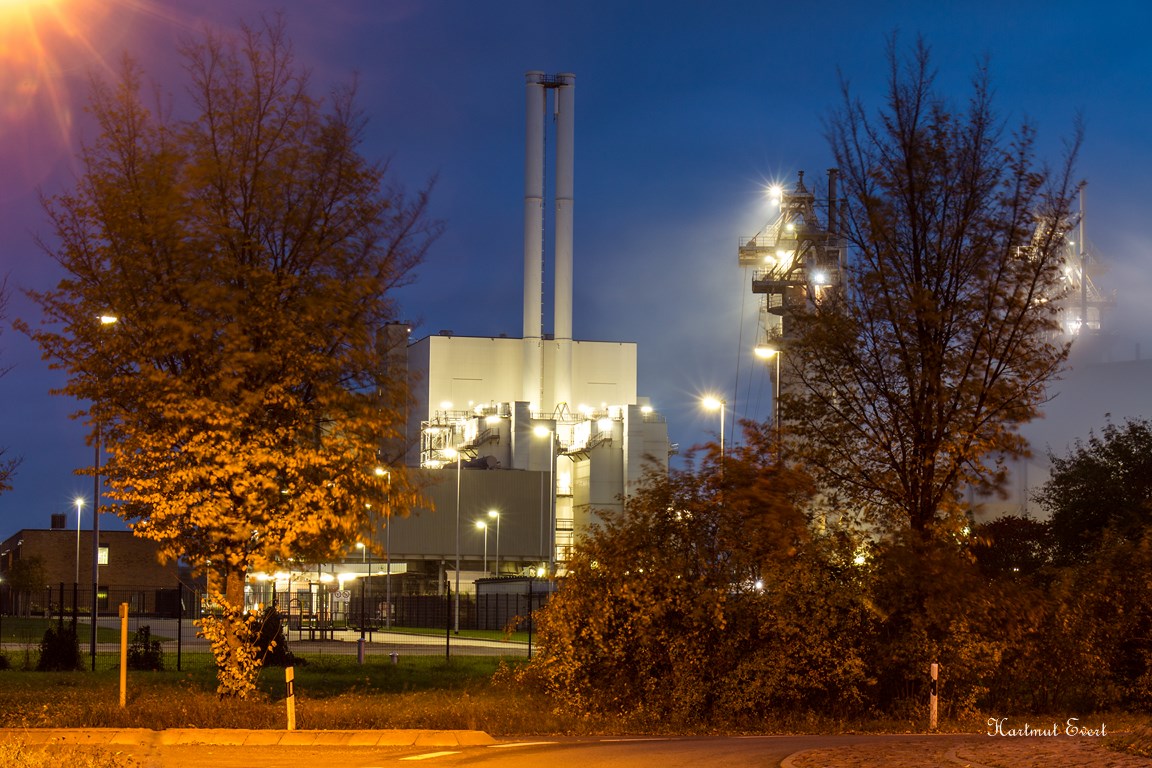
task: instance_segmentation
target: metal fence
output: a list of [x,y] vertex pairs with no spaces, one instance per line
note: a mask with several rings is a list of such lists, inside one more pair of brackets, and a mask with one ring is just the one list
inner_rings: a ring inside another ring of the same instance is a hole
[[[280,614],[289,651],[299,657],[388,657],[408,655],[487,656],[528,656],[532,654],[533,612],[544,604],[549,593],[539,589],[535,592],[465,595],[393,595],[386,598],[363,593],[343,596],[333,591],[263,593],[249,608],[274,607]],[[108,669],[119,665],[120,622],[119,605],[128,604],[128,637],[139,642],[142,628],[161,650],[164,668],[174,669],[213,664],[207,641],[198,636],[196,620],[214,609],[204,592],[183,583],[165,586],[97,589],[94,619],[92,590],[73,584],[60,584],[18,594],[0,583],[0,650],[10,657],[37,653],[45,630],[50,626],[74,627],[85,662],[93,669]]]

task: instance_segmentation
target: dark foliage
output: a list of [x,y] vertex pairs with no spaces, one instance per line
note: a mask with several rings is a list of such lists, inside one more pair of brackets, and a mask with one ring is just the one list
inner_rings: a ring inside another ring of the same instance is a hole
[[259,634],[256,640],[257,656],[261,661],[262,665],[280,667],[294,666],[299,662],[288,649],[282,614],[275,607],[269,606],[263,610],[259,624]]
[[981,571],[988,576],[999,576],[1018,577],[1034,575],[1052,563],[1054,555],[1054,540],[1051,524],[1033,518],[1009,515],[975,526],[972,532],[972,548]]
[[1077,441],[1067,457],[1050,456],[1052,466],[1050,479],[1035,495],[1035,499],[1050,513],[1057,558],[1063,565],[1083,562],[1102,541],[1107,530],[1123,538],[1138,539],[1152,522],[1152,421],[1137,418],[1128,420],[1122,425],[1106,424],[1099,435],[1092,433],[1086,441]]
[[163,669],[163,652],[160,641],[152,638],[149,625],[143,625],[133,634],[128,646],[128,670],[147,670],[158,671]]
[[75,627],[65,624],[61,624],[55,627],[49,627],[45,632],[40,645],[40,654],[36,669],[40,671],[68,671],[79,670],[83,668],[78,640]]

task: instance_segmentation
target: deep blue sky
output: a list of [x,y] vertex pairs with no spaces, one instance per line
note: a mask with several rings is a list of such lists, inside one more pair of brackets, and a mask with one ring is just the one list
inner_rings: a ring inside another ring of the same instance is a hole
[[[446,329],[468,335],[521,334],[524,71],[574,72],[576,79],[575,337],[639,342],[640,390],[668,417],[671,438],[685,449],[717,432],[717,416],[699,411],[696,399],[705,391],[725,392],[735,415],[763,418],[771,413],[767,387],[752,374],[755,304],[736,260],[737,240],[755,233],[769,218],[762,188],[772,181],[791,183],[799,169],[820,180],[830,164],[823,121],[839,102],[840,75],[874,108],[885,84],[885,39],[896,29],[909,44],[919,34],[932,47],[941,85],[962,100],[977,62],[988,55],[1002,115],[1011,124],[1030,117],[1054,158],[1078,111],[1086,117],[1087,141],[1078,167],[1088,186],[1089,239],[1110,267],[1102,287],[1119,291],[1110,324],[1124,340],[1119,346],[1131,358],[1139,341],[1150,350],[1148,284],[1152,163],[1152,12],[1133,3],[1003,2],[630,2],[618,0],[557,3],[412,0],[165,0],[109,0],[61,0],[63,23],[36,16],[39,52],[12,21],[0,25],[0,256],[11,287],[50,287],[60,276],[33,244],[34,235],[49,235],[36,193],[63,191],[75,169],[71,156],[90,128],[81,111],[87,72],[103,70],[130,51],[168,91],[182,88],[174,42],[205,23],[227,27],[282,8],[300,60],[311,68],[318,91],[359,75],[361,105],[370,120],[366,153],[390,157],[396,178],[415,188],[436,175],[433,211],[448,227],[402,301],[420,336]],[[7,327],[0,336],[0,364],[15,366],[0,382],[0,444],[25,458],[13,492],[0,496],[0,537],[22,527],[46,527],[50,512],[70,511],[74,494],[91,494],[91,481],[72,472],[91,460],[82,427],[68,418],[75,405],[47,391],[60,383],[27,340]],[[17,294],[10,314],[35,322],[37,310]],[[1080,411],[1099,426],[1109,404],[1095,402]]]

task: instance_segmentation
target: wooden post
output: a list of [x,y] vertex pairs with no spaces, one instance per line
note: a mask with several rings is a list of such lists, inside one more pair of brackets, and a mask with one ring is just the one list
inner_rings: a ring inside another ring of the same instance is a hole
[[120,627],[120,666],[119,689],[119,705],[122,709],[126,707],[126,689],[128,658],[128,603],[121,603],[119,607]]
[[286,692],[287,722],[287,730],[291,731],[295,731],[295,713],[294,690],[294,669],[291,665],[285,668]]

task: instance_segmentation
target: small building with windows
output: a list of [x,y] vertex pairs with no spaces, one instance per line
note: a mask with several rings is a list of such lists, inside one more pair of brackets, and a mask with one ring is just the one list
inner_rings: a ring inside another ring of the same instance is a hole
[[[22,529],[0,543],[0,613],[24,612],[29,606],[36,612],[44,612],[62,604],[70,609],[74,595],[79,608],[85,612],[91,601],[93,543],[91,530],[46,529]],[[150,613],[167,610],[168,594],[177,592],[179,569],[177,562],[161,564],[158,543],[134,535],[131,531],[103,530],[99,533],[99,580],[97,596],[99,612],[114,612],[119,603],[128,602],[133,612]],[[39,584],[26,583],[30,576]]]

